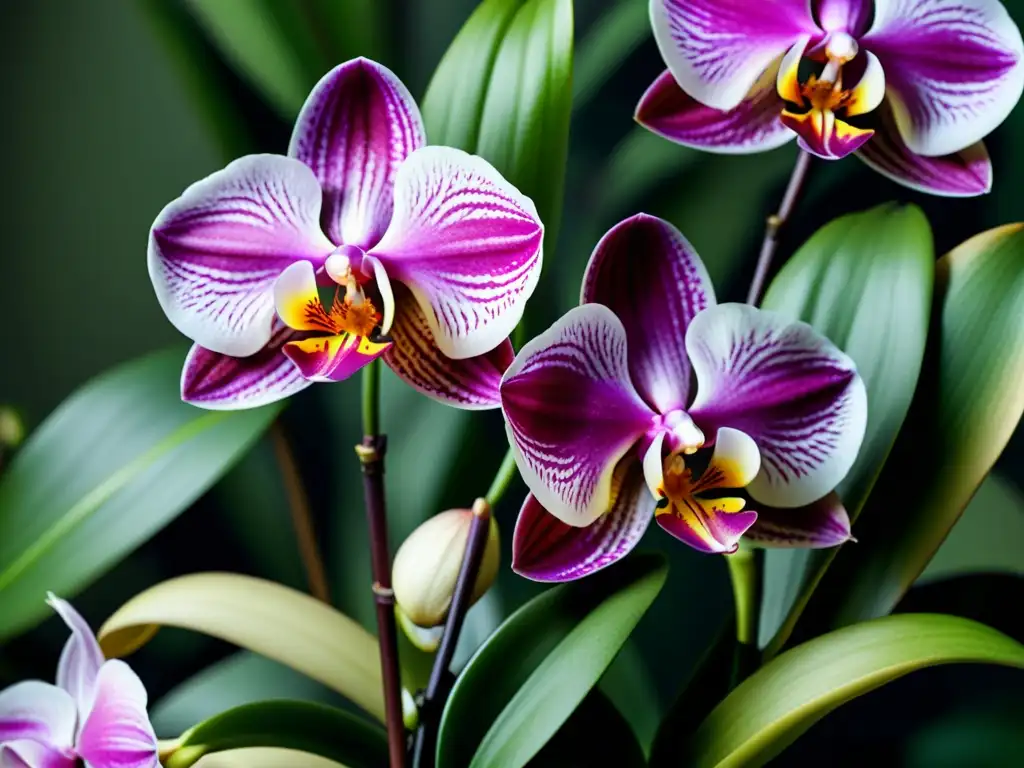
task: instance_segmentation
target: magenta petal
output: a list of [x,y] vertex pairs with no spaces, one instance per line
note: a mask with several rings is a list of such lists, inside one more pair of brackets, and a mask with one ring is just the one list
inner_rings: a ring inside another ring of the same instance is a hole
[[98,676],[95,701],[85,721],[77,746],[77,753],[93,768],[157,768],[159,764],[157,752],[157,741],[146,711],[147,695],[142,683],[128,665],[118,659],[105,662]]
[[626,473],[614,495],[612,508],[589,525],[581,528],[567,525],[544,509],[532,494],[528,494],[517,520],[513,542],[513,570],[524,577],[541,582],[564,582],[583,578],[614,563],[632,551],[646,531],[653,516],[655,500],[646,487],[640,463],[627,457],[628,466],[616,471]]
[[384,360],[399,377],[419,391],[443,403],[467,410],[493,409],[500,406],[499,386],[503,375],[515,356],[511,342],[507,339],[489,352],[479,356],[458,360],[446,357],[437,346],[422,310],[408,290],[396,285],[396,312],[390,335],[394,343],[384,355]]
[[844,478],[856,458],[866,427],[867,407],[865,387],[851,359],[806,323],[789,321],[780,314],[739,304],[722,304],[700,313],[691,324],[685,341],[697,378],[697,395],[688,413],[707,436],[724,426],[740,430],[754,439],[762,458],[760,472],[746,490],[760,503],[789,508],[806,505],[830,492]]
[[727,513],[717,507],[715,500],[694,500],[692,509],[693,515],[698,519],[701,530],[674,514],[657,514],[655,520],[662,529],[677,539],[700,552],[707,554],[727,554],[735,551],[742,536],[756,521],[758,513],[751,511],[743,511]]
[[445,355],[457,359],[477,356],[495,348],[513,332],[537,283],[541,270],[543,229],[532,200],[523,195],[483,159],[449,147],[427,147],[414,152],[402,166],[395,181],[395,211],[389,230],[370,254],[378,258],[390,277],[410,288],[422,308],[436,342]]
[[924,156],[940,156],[955,153],[979,141],[999,125],[1016,105],[1024,88],[1024,43],[1019,30],[1000,0],[875,0],[875,20],[861,44],[877,55],[885,70],[887,92],[893,104],[900,134],[911,151]]
[[273,155],[254,155],[237,159],[224,169],[189,187],[180,197],[164,207],[151,228],[148,252],[148,268],[160,305],[176,328],[199,345],[220,353],[242,357],[257,353],[270,339],[274,308],[272,287],[279,274],[292,262],[304,260],[320,264],[333,247],[319,229],[321,194],[317,180],[306,166],[294,159]]
[[66,642],[59,660],[56,678],[57,686],[68,692],[75,701],[79,712],[86,712],[92,701],[96,677],[105,660],[95,636],[83,617],[66,601],[58,598],[51,593],[48,596],[48,603],[60,616],[72,633]]
[[610,508],[614,466],[651,426],[655,415],[639,396],[630,381],[626,356],[627,341],[625,329],[609,308],[590,303],[572,310],[545,332],[526,344],[506,373],[501,385],[501,399],[507,430],[523,480],[544,507],[567,525],[587,526]]
[[956,153],[935,157],[925,157],[911,152],[898,133],[889,107],[885,105],[879,111],[881,122],[873,137],[855,154],[867,165],[893,181],[909,188],[936,195],[951,197],[967,197],[985,194],[992,189],[992,165],[986,148],[980,141]]
[[29,739],[46,744],[57,750],[70,748],[73,742],[77,715],[76,703],[68,692],[56,686],[37,681],[25,681],[11,686],[0,691],[0,743]]
[[613,311],[625,328],[629,348],[628,361],[633,383],[650,406],[662,413],[687,406],[690,398],[691,367],[685,351],[685,335],[690,322],[697,313],[715,303],[714,287],[700,258],[678,229],[666,221],[646,214],[639,214],[616,224],[598,243],[588,263],[583,282],[581,302],[603,304]]
[[761,152],[777,148],[792,140],[793,134],[778,120],[786,104],[778,95],[774,76],[758,82],[737,107],[727,111],[718,110],[701,104],[682,90],[670,72],[666,69],[643,94],[636,110],[635,119],[640,125],[673,142],[711,152],[725,154],[741,154]]
[[78,762],[71,750],[59,749],[49,744],[29,739],[22,739],[0,743],[0,767],[5,768],[76,768]]
[[242,359],[213,352],[195,344],[187,356],[182,373],[181,386],[182,399],[192,405],[211,410],[234,410],[254,408],[276,402],[299,392],[311,384],[282,352],[283,345],[297,336],[293,331],[275,320],[275,329],[269,343],[254,355]]
[[856,38],[861,36],[867,29],[872,17],[873,0],[815,0],[815,14],[821,28],[827,32],[844,32]]
[[839,545],[851,539],[850,521],[847,513],[837,494],[833,492],[823,498],[803,507],[791,509],[782,509],[756,505],[758,518],[754,525],[745,532],[744,537],[757,546],[776,548],[827,548]]
[[425,144],[425,134],[420,112],[407,88],[388,68],[364,58],[357,58],[337,66],[321,79],[310,94],[298,116],[289,147],[289,155],[302,161],[313,170],[324,191],[323,225],[326,232],[336,244],[355,245],[365,250],[376,244],[387,228],[392,215],[394,179],[399,167],[412,152]]

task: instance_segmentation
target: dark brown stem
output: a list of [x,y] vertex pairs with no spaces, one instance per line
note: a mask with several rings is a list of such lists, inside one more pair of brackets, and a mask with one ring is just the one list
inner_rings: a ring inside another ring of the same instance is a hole
[[368,434],[356,448],[364,476],[364,497],[370,536],[373,583],[372,589],[376,604],[378,635],[381,659],[387,732],[391,768],[405,768],[406,744],[403,716],[401,683],[394,607],[395,603],[391,580],[384,483],[384,457],[386,449],[386,437],[382,435]]
[[779,209],[767,219],[765,233],[754,276],[748,292],[747,303],[756,306],[761,300],[765,284],[778,243],[780,233],[790,217],[802,190],[812,158],[808,152],[800,151],[793,169]]
[[416,735],[413,764],[417,768],[427,768],[435,763],[433,757],[437,735],[437,728],[450,679],[449,670],[468,609],[486,548],[491,520],[491,507],[485,499],[477,499],[473,506],[473,517],[440,646],[432,668],[427,688],[420,707],[420,726]]
[[330,605],[330,595],[324,566],[318,547],[307,495],[286,431],[280,421],[275,421],[270,429],[276,457],[285,486],[298,547],[306,574],[310,592],[313,596]]

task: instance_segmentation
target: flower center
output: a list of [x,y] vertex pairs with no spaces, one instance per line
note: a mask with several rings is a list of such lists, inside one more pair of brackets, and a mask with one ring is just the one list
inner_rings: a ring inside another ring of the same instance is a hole
[[367,297],[353,270],[353,263],[360,262],[364,254],[359,248],[352,246],[342,246],[329,255],[325,263],[325,272],[339,286],[328,314],[319,302],[310,301],[306,308],[307,319],[329,327],[332,332],[340,334],[347,333],[358,336],[370,336],[382,318],[371,299]]
[[352,267],[354,262],[361,262],[364,255],[362,250],[354,246],[341,246],[329,255],[325,263],[325,272],[336,283],[344,288],[343,303],[357,307],[367,300]]

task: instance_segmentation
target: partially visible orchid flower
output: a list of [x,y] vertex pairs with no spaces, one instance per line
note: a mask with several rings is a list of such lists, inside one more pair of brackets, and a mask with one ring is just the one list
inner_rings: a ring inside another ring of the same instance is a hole
[[1008,116],[1024,90],[1024,43],[1019,30],[998,0],[649,0],[655,39],[668,68],[647,90],[637,108],[636,119],[650,130],[678,143],[714,152],[747,153],[773,149],[797,137],[801,148],[824,159],[837,159],[852,153],[888,178],[913,189],[944,196],[974,196],[991,189],[992,167],[982,140]]
[[[209,409],[251,408],[284,398],[317,381],[340,381],[380,355],[401,378],[427,394],[463,408],[497,408],[497,385],[513,354],[507,337],[518,322],[540,275],[543,228],[533,204],[483,159],[448,147],[426,147],[421,114],[407,89],[390,70],[363,58],[337,66],[316,85],[298,116],[287,157],[267,154],[244,157],[192,186],[160,213],[150,232],[148,265],[157,296],[171,323],[195,342],[182,376],[182,399]],[[334,289],[329,308],[320,303],[319,287]]]
[[[866,391],[851,359],[804,322],[791,322],[777,313],[739,304],[716,305],[713,288],[702,262],[682,234],[666,221],[640,214],[615,226],[599,241],[585,272],[581,304],[522,349],[502,379],[501,397],[508,435],[521,473],[530,490],[514,534],[513,568],[532,579],[552,582],[580,578],[623,557],[640,540],[652,517],[669,533],[703,553],[734,552],[742,535],[763,545],[832,546],[849,538],[849,520],[832,491],[856,459],[866,426]],[[751,511],[737,489],[744,489],[758,505]]]
[[72,632],[59,659],[55,685],[36,681],[24,681],[0,691],[0,765],[4,768],[75,768],[84,761],[86,768],[157,768],[159,764],[156,737],[147,715],[147,695],[142,683],[128,665],[119,660],[105,661],[96,638],[84,620],[69,603],[50,594],[47,602],[63,619]]

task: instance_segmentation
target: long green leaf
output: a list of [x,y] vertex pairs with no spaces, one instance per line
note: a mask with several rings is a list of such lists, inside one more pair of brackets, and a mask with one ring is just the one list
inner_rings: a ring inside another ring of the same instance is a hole
[[565,722],[601,676],[664,584],[667,569],[661,556],[639,554],[589,580],[553,588],[523,606],[505,622],[477,652],[458,679],[442,715],[437,750],[438,768],[498,766],[505,768],[519,768],[528,762]]
[[0,616],[0,640],[23,631],[49,614],[44,601],[48,589],[70,598],[191,505],[248,449],[281,409],[277,406],[235,413],[204,411],[181,402],[178,385],[185,350],[174,348],[123,365],[91,381],[62,404],[30,438],[0,479]]
[[782,654],[742,683],[712,711],[693,737],[685,765],[695,768],[755,768],[768,762],[826,714],[850,700],[916,670],[933,665],[953,663],[988,663],[1024,668],[1024,646],[989,627],[965,619],[935,614],[904,614],[868,621],[818,638]]
[[[762,306],[809,323],[853,358],[868,390],[868,423],[860,453],[849,473],[837,489],[852,519],[856,519],[890,451],[907,414],[917,384],[928,333],[934,270],[934,255],[930,228],[922,212],[914,206],[899,207],[891,204],[836,219],[816,232],[792,257],[770,285]],[[765,599],[762,620],[762,641],[771,636],[797,596],[807,552],[777,550],[767,552]],[[823,567],[833,553],[810,554],[811,573]]]
[[860,543],[842,548],[807,608],[804,634],[824,631],[888,613],[924,569],[1002,452],[1024,411],[1024,225],[1014,224],[977,235],[947,254],[938,262],[933,335],[910,416],[855,529]]
[[271,700],[241,706],[221,713],[191,728],[177,741],[175,750],[162,762],[166,768],[189,768],[206,754],[251,747],[272,747],[290,749],[319,755],[353,768],[378,768],[387,762],[387,744],[384,730],[340,709],[305,701]]

